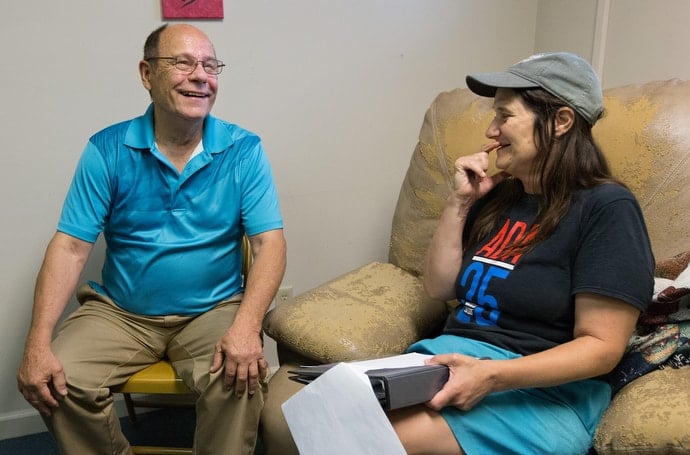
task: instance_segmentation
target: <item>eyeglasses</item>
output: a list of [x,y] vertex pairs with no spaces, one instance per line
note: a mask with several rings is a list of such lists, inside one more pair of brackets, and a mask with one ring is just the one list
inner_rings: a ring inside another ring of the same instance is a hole
[[210,75],[216,75],[220,74],[226,65],[222,61],[214,59],[200,60],[187,57],[152,57],[145,59],[146,61],[159,60],[169,60],[173,61],[172,65],[178,70],[185,73],[192,73],[200,62],[204,72]]

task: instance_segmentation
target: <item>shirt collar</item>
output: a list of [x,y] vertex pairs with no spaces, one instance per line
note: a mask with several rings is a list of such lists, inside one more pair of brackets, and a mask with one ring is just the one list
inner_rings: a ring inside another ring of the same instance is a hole
[[[128,146],[137,149],[153,149],[155,141],[153,122],[153,115],[154,107],[152,102],[143,115],[132,119],[126,133],[124,143]],[[202,137],[203,149],[210,153],[219,153],[227,149],[233,143],[234,138],[224,123],[209,114],[204,121],[204,128]]]

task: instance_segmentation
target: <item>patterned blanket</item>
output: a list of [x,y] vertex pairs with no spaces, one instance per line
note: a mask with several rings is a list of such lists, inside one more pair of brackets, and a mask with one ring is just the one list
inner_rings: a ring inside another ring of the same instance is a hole
[[658,263],[656,268],[654,294],[651,302],[645,312],[641,314],[635,331],[629,342],[626,353],[620,363],[609,376],[614,394],[631,381],[654,370],[666,368],[679,368],[685,365],[690,365],[690,251],[679,254],[671,259]]

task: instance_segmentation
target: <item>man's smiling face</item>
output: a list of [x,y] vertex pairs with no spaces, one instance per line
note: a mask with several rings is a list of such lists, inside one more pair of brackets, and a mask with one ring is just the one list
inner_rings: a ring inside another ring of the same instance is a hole
[[[147,61],[148,69],[144,71],[143,79],[145,87],[149,90],[158,115],[165,117],[174,117],[190,120],[201,120],[209,114],[214,104],[218,87],[217,76],[207,74],[201,64],[197,64],[191,73],[178,70],[174,65],[174,60],[163,60]],[[205,34],[196,28],[180,24],[167,27],[161,34],[158,49],[158,57],[174,57],[183,58],[187,60],[203,62],[209,59],[215,59],[215,51],[212,44]]]

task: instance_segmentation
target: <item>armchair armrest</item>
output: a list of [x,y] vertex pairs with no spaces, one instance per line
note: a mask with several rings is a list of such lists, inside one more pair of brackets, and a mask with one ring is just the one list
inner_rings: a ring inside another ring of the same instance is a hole
[[403,353],[409,345],[421,338],[437,333],[446,319],[448,311],[444,302],[430,299],[423,290],[421,279],[390,263],[372,262],[300,295],[270,311],[265,318],[263,327],[267,335],[277,341],[280,351],[286,349],[318,363],[325,363],[366,359]]

